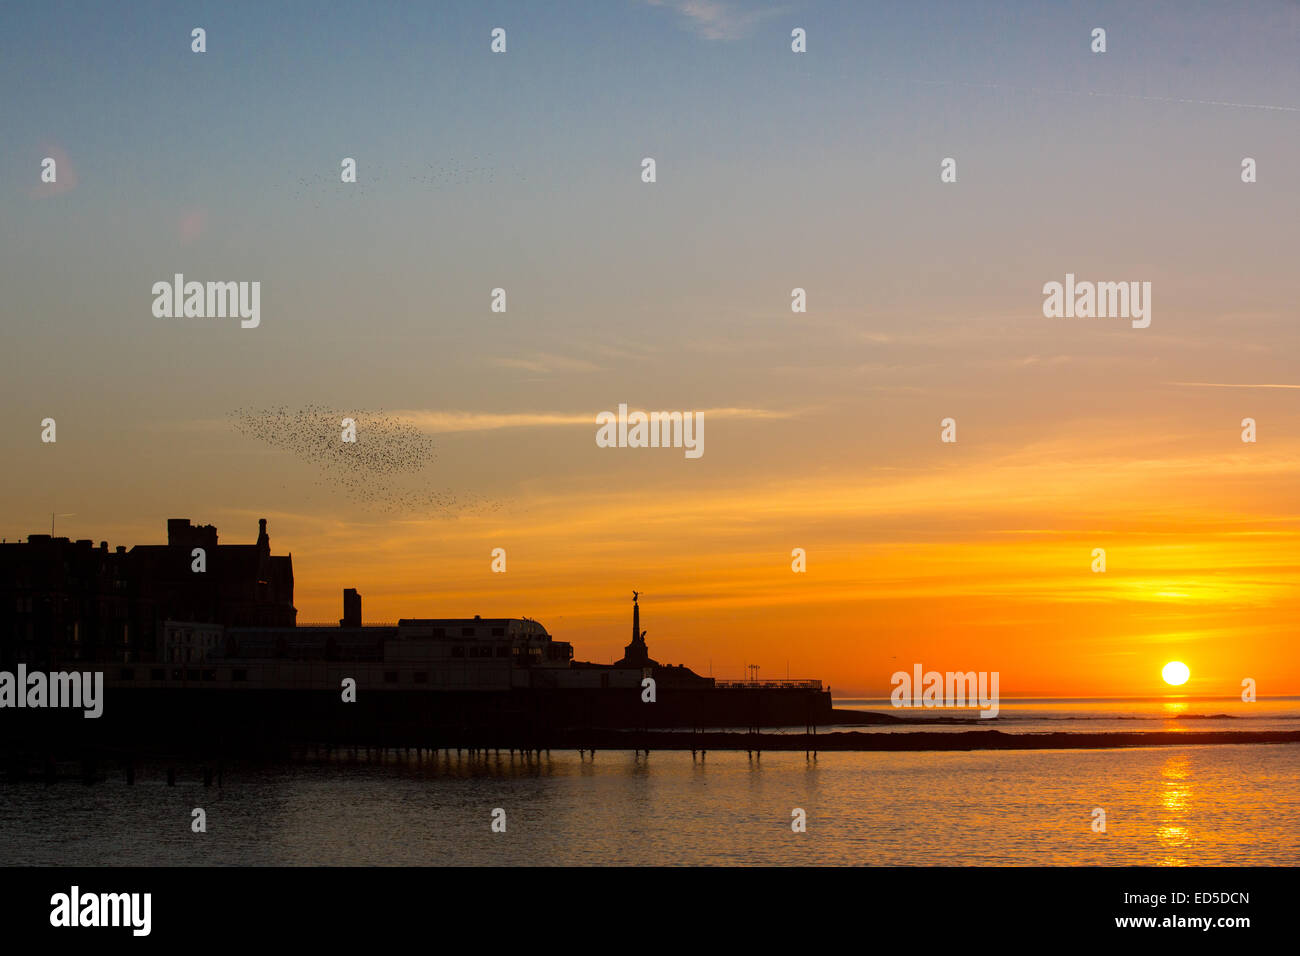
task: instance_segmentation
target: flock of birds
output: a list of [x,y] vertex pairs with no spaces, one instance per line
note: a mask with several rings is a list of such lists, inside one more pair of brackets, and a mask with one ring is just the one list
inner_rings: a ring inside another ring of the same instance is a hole
[[[320,469],[322,478],[316,484],[330,486],[344,493],[348,499],[380,512],[444,512],[484,507],[487,500],[419,486],[418,475],[435,456],[434,441],[412,424],[381,411],[340,410],[321,405],[309,405],[302,408],[239,408],[229,414],[234,428],[242,434],[264,442]],[[345,441],[344,419],[351,419],[355,426],[355,441]]]

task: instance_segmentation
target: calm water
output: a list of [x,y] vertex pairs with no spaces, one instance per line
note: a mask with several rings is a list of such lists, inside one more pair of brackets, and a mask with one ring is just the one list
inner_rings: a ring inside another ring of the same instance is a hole
[[[594,762],[567,751],[527,763],[516,757],[402,759],[391,753],[371,764],[336,761],[276,768],[228,767],[222,789],[204,789],[193,772],[169,789],[162,767],[144,767],[132,788],[116,778],[90,787],[76,782],[0,784],[0,862],[7,864],[451,864],[1158,864],[1300,864],[1300,744],[1163,747],[1125,750],[941,753],[836,753],[808,763],[803,754],[766,753],[752,763],[743,752],[711,752],[702,764],[685,752],[658,752],[636,759],[628,752],[599,752]],[[490,813],[496,806],[507,810],[507,833],[490,833]],[[190,833],[192,808],[206,809],[209,833]],[[791,809],[807,811],[808,833],[791,833]],[[1089,829],[1094,806],[1107,811],[1107,834]]]
[[[883,713],[923,723],[943,718],[960,717],[971,719],[970,729],[981,730],[996,729],[1005,733],[1073,732],[1078,733],[1176,731],[1300,731],[1300,697],[1261,698],[1247,704],[1238,697],[1226,698],[1198,697],[1161,697],[1157,698],[1116,698],[1098,699],[1032,698],[1002,699],[997,718],[981,718],[978,708],[894,708],[887,698],[836,698],[835,708]],[[878,732],[903,732],[921,730],[962,730],[962,724],[930,727],[912,725],[899,727],[868,726],[854,729]]]

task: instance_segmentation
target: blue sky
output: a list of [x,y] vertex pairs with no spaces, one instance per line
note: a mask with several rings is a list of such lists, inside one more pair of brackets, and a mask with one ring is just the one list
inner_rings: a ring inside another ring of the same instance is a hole
[[[1296,4],[1073,4],[629,2],[550,4],[8,4],[0,14],[4,206],[5,316],[14,364],[0,390],[18,404],[60,380],[110,386],[121,409],[97,395],[86,414],[137,415],[160,402],[175,414],[204,418],[255,393],[269,402],[321,396],[366,406],[512,411],[540,404],[567,412],[614,406],[620,387],[666,407],[796,407],[843,399],[846,387],[823,376],[827,368],[922,364],[903,341],[940,353],[965,335],[983,358],[1039,351],[1075,331],[1033,324],[1041,284],[1071,271],[1155,278],[1158,318],[1140,349],[1159,341],[1166,361],[1188,343],[1208,343],[1225,313],[1253,315],[1260,328],[1285,333],[1298,284],[1292,273],[1300,96]],[[147,311],[149,286],[174,274],[263,280],[265,322],[255,335],[222,325],[161,327]],[[41,157],[59,149],[77,186],[56,196],[31,199]],[[787,298],[793,285],[809,287],[812,311],[792,335]],[[1258,156],[1261,182],[1244,192],[1236,171],[1242,155]],[[484,314],[490,288],[510,290],[509,319]],[[660,182],[648,188],[637,180],[642,156],[657,158]],[[940,189],[938,161],[957,157],[960,183]],[[359,184],[337,182],[341,157],[359,160]],[[509,53],[488,53],[489,29],[507,28]],[[1107,27],[1109,52],[1088,52],[1092,26]],[[809,53],[790,54],[789,30],[809,30]],[[189,29],[207,29],[208,53],[190,53]],[[1112,355],[1105,337],[1086,331],[1078,344]],[[956,367],[915,384],[930,389],[963,374]],[[1177,379],[1210,375],[1189,358]],[[804,369],[789,386],[773,370]]]

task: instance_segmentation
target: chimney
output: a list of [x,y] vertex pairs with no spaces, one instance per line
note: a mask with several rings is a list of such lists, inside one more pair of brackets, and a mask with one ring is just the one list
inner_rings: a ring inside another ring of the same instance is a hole
[[341,627],[362,627],[362,614],[361,597],[356,589],[350,588],[343,591],[343,616],[339,623]]

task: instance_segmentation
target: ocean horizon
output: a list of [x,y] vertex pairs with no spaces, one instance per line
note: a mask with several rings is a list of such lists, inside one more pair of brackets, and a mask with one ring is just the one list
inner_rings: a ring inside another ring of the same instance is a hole
[[1078,733],[1196,731],[1254,732],[1295,730],[1300,719],[1300,696],[1281,695],[1245,702],[1238,696],[1179,696],[1111,697],[1001,697],[996,717],[982,717],[979,708],[895,708],[888,697],[846,697],[834,699],[834,709],[885,714],[909,723],[855,726],[861,732],[901,733],[923,729],[917,725],[940,724],[954,730],[970,724],[970,729],[997,730],[1006,733]]

